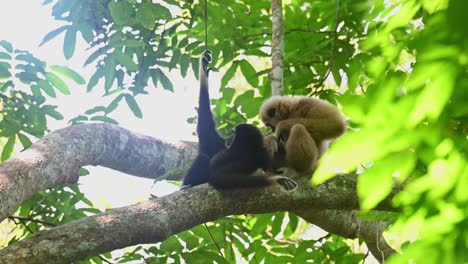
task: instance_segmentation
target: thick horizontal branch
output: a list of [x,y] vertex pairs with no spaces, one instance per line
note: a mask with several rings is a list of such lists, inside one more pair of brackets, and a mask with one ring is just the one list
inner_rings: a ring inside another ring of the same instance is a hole
[[196,156],[196,143],[180,142],[172,144],[150,137],[135,133],[114,125],[106,124],[89,124],[68,127],[51,133],[34,144],[28,149],[0,164],[0,222],[7,217],[25,200],[40,190],[65,183],[76,183],[79,176],[79,168],[88,165],[99,165],[137,176],[152,178],[156,178],[175,168],[182,168],[187,166],[186,162]]
[[360,219],[355,215],[356,211],[352,210],[319,210],[319,211],[307,209],[308,210],[298,210],[294,212],[305,220],[318,226],[327,232],[347,238],[353,239],[360,238],[364,241],[374,257],[382,263],[392,255],[396,251],[390,247],[385,240],[382,234],[388,224],[381,221],[367,221]]
[[[266,213],[280,211],[287,211],[293,208],[297,211],[332,209],[347,210],[358,209],[358,200],[355,190],[356,178],[352,176],[339,176],[317,187],[311,187],[308,183],[308,179],[302,178],[298,180],[299,188],[292,193],[284,192],[280,187],[274,186],[267,188],[226,192],[219,192],[205,184],[156,199],[89,217],[46,231],[40,232],[24,240],[10,246],[0,251],[0,263],[67,263],[116,249],[139,244],[160,242],[173,235],[205,222],[215,220],[225,216],[246,213]],[[388,199],[378,206],[383,210],[389,210],[393,209]]]

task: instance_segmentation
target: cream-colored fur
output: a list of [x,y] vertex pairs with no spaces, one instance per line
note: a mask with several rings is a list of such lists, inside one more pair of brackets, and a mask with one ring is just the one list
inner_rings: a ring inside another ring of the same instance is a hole
[[302,96],[274,96],[264,102],[260,110],[260,116],[264,124],[274,130],[275,136],[280,143],[284,144],[285,152],[286,166],[299,172],[306,173],[312,172],[315,168],[318,160],[327,149],[328,142],[340,136],[346,132],[347,126],[346,120],[338,108],[329,102],[319,99]]

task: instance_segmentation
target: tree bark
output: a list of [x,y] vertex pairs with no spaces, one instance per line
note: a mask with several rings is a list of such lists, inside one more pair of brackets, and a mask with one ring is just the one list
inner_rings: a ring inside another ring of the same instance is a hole
[[176,168],[183,168],[187,166],[186,162],[196,156],[196,143],[184,142],[169,143],[133,132],[111,124],[89,124],[68,127],[54,132],[39,140],[28,149],[0,164],[0,222],[13,213],[16,208],[25,200],[39,191],[50,187],[67,183],[77,183],[80,167],[88,165],[99,165],[133,175],[150,178],[156,178]]
[[[285,192],[278,186],[266,188],[225,192],[219,192],[205,184],[181,191],[159,198],[85,218],[50,230],[39,232],[0,251],[0,263],[66,263],[90,257],[116,249],[143,243],[153,243],[162,241],[170,236],[205,222],[215,220],[225,216],[246,213],[265,213],[292,210],[301,211],[330,209],[351,210],[358,209],[358,200],[355,190],[356,178],[351,176],[339,176],[317,187],[311,187],[305,178],[299,179],[299,188],[292,194]],[[383,210],[393,210],[390,200],[388,199],[378,206]],[[303,213],[308,217],[312,215]]]
[[284,61],[283,57],[284,51],[284,29],[282,4],[282,0],[271,0],[272,20],[272,71],[269,76],[272,88],[272,95],[283,95],[284,93],[283,75],[284,67]]

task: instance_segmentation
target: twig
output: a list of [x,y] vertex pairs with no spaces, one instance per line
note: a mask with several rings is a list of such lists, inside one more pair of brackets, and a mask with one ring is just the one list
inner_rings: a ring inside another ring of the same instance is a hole
[[113,263],[109,261],[102,256],[100,255],[98,256],[99,258],[100,259],[104,262],[110,264],[111,264]]
[[206,229],[208,232],[218,251],[220,255],[223,259],[224,263],[226,264],[226,260],[219,247],[211,232],[205,222],[204,224],[203,224]]
[[20,223],[21,224],[32,234],[34,234],[34,232],[24,223],[26,222],[20,219],[18,219],[19,223],[16,221],[17,220],[12,217],[9,217],[10,221],[11,219],[17,226]]
[[287,240],[285,239],[281,239],[274,237],[272,233],[268,230],[265,230],[266,235],[277,242],[284,244],[295,245],[299,244],[299,242]]
[[17,219],[15,220],[23,221],[27,221],[39,223],[45,225],[54,227],[58,226],[57,224],[41,220],[35,219],[31,217],[17,216],[10,216],[9,218],[12,220]]
[[377,249],[381,256],[381,262],[379,263],[385,263],[385,255],[383,251],[380,247],[380,236],[382,236],[382,232],[379,232],[380,227],[379,222],[375,222],[376,228],[377,229],[376,234],[376,245]]
[[[301,32],[317,34],[333,34],[334,31],[325,31],[313,30],[298,28],[295,28],[284,31],[284,35],[296,32]],[[263,32],[261,33],[251,34],[247,35],[243,35],[242,38],[244,39],[257,37],[270,36],[273,34],[269,32]]]

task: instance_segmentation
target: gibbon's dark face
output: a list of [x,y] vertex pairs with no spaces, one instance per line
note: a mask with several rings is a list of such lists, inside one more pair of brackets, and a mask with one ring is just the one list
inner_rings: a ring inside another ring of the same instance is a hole
[[263,144],[263,136],[259,129],[256,126],[248,124],[238,124],[233,130],[233,134],[231,138],[231,142],[229,145],[230,147],[234,146],[238,146],[242,145],[244,147],[254,147],[259,143]]
[[235,127],[234,132],[236,136],[241,137],[252,136],[256,136],[261,135],[261,133],[258,128],[252,125],[248,124],[240,124]]
[[271,123],[275,118],[276,112],[276,108],[274,107],[270,107],[266,112],[267,116],[264,117],[262,121],[263,121],[266,127],[270,128],[273,133],[275,132],[276,126]]

